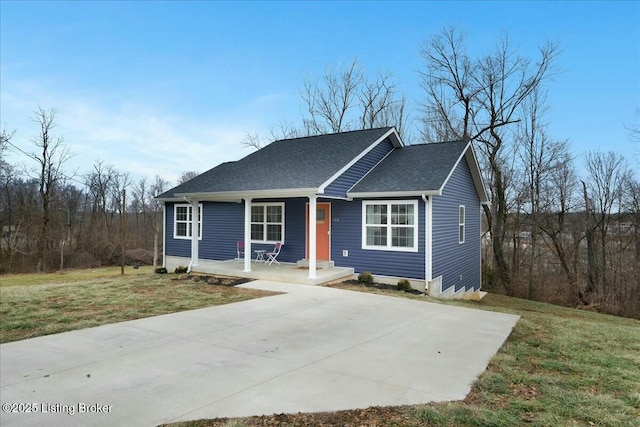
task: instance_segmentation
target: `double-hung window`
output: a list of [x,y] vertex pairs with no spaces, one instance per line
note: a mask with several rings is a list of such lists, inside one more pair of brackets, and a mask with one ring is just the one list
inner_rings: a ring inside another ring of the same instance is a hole
[[[191,239],[192,233],[192,227],[193,217],[191,204],[174,204],[174,239]],[[198,204],[198,239],[202,240],[202,204]]]
[[251,240],[255,242],[273,243],[278,242],[284,243],[284,203],[256,203],[251,206]]
[[465,242],[465,206],[460,204],[459,209],[459,225],[458,229],[459,237],[459,243],[461,244]]
[[417,200],[395,201],[364,201],[362,216],[362,249],[370,249],[404,251],[418,251],[418,204]]

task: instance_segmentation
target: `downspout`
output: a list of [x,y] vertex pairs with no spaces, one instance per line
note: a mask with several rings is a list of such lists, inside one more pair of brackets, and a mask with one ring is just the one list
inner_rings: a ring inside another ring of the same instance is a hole
[[424,224],[425,232],[425,292],[429,291],[428,287],[432,279],[432,204],[432,200],[424,194],[421,195],[422,199],[425,204],[425,226]]

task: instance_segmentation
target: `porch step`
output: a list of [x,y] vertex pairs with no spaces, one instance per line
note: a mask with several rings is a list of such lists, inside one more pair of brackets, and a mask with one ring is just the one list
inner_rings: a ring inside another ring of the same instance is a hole
[[[316,268],[318,269],[322,269],[333,268],[336,266],[335,265],[334,261],[328,261],[318,260],[316,263]],[[296,266],[299,267],[304,267],[308,268],[309,266],[309,261],[310,260],[304,259],[296,261]]]

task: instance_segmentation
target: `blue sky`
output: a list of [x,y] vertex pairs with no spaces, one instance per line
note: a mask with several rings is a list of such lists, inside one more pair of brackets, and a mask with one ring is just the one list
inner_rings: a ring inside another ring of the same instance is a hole
[[[638,148],[629,141],[626,126],[639,125],[634,113],[640,106],[640,2],[227,2],[34,2],[0,1],[0,122],[17,131],[12,142],[30,151],[29,139],[38,132],[30,117],[38,105],[58,110],[57,133],[69,143],[75,155],[67,168],[84,175],[98,159],[136,177],[159,174],[173,181],[183,170],[204,171],[224,161],[237,160],[250,152],[240,144],[247,132],[263,133],[282,120],[297,124],[302,120],[300,90],[304,78],[318,77],[329,67],[349,63],[356,57],[369,74],[390,71],[414,106],[424,97],[417,73],[424,66],[418,50],[427,39],[444,27],[455,26],[467,33],[471,54],[487,51],[501,34],[508,32],[512,43],[524,54],[534,56],[538,46],[549,40],[559,43],[563,50],[556,65],[564,71],[549,82],[550,132],[554,139],[568,139],[578,159],[588,150],[613,150],[625,156],[639,177]],[[15,163],[26,158],[15,151],[10,158]]]

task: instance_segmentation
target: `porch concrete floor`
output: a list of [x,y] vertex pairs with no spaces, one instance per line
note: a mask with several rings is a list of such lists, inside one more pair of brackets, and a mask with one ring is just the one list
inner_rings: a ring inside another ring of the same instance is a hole
[[251,266],[252,271],[248,272],[244,272],[244,264],[243,260],[239,261],[235,260],[215,261],[200,260],[199,265],[192,267],[194,272],[247,278],[290,283],[294,283],[310,285],[317,285],[343,279],[347,280],[353,277],[354,272],[353,268],[335,267],[318,268],[316,271],[316,278],[312,279],[308,278],[309,272],[307,267],[299,267],[294,264],[284,263],[267,265],[266,263],[252,261]]

